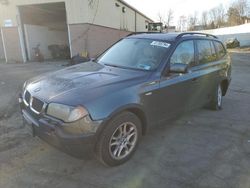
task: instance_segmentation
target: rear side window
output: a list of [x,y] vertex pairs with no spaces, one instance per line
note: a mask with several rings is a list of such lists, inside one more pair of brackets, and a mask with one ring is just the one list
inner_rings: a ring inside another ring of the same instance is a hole
[[220,42],[216,41],[214,41],[215,46],[218,54],[218,58],[221,59],[226,55],[226,51],[224,47]]
[[177,63],[186,64],[190,65],[190,66],[194,64],[194,42],[191,40],[187,41],[185,41],[179,44],[173,54],[170,60],[170,63],[173,64]]
[[205,64],[210,62],[218,60],[217,59],[217,55],[212,41],[208,40],[197,40],[197,47],[199,60],[199,64]]

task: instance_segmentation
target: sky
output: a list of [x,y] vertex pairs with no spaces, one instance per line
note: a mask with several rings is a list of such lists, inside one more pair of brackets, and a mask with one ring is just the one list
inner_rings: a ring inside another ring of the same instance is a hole
[[221,4],[226,8],[234,1],[232,0],[124,0],[128,3],[155,21],[159,21],[158,16],[159,12],[160,13],[164,16],[164,11],[166,15],[166,12],[171,8],[174,12],[174,19],[172,25],[177,25],[180,16],[185,16],[187,17],[197,12],[198,16],[204,11],[207,11]]

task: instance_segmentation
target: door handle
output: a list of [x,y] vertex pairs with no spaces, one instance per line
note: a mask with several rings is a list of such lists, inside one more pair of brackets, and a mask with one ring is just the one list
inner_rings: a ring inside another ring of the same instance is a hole
[[193,78],[192,81],[194,82],[198,81],[198,78]]

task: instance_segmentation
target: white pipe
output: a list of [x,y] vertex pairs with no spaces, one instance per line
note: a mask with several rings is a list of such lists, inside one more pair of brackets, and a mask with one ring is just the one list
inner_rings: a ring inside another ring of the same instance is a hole
[[69,24],[67,24],[68,30],[68,37],[69,43],[70,53],[71,59],[73,56],[72,47],[71,40],[71,36]]
[[4,37],[3,28],[1,28],[1,34],[3,46],[4,53],[6,64],[8,61],[6,49]]
[[19,37],[20,44],[21,50],[23,61],[24,63],[27,62],[27,55],[25,49],[24,41],[24,37],[22,27],[22,22],[20,16],[20,11],[18,7],[17,6],[17,11],[18,13],[16,17],[17,18],[17,22],[18,22],[17,26]]

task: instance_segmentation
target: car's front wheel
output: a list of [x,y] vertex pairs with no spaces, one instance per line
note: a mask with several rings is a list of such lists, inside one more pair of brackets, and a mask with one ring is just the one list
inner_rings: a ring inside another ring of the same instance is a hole
[[141,122],[139,118],[134,114],[130,112],[124,112],[112,118],[112,119],[105,128],[101,134],[99,138],[98,142],[96,146],[96,155],[99,160],[104,164],[108,166],[116,166],[124,163],[131,158],[136,149],[142,134]]
[[222,108],[222,101],[223,95],[221,83],[220,85],[219,83],[215,90],[214,95],[211,102],[210,103],[210,108],[213,110],[221,110]]

